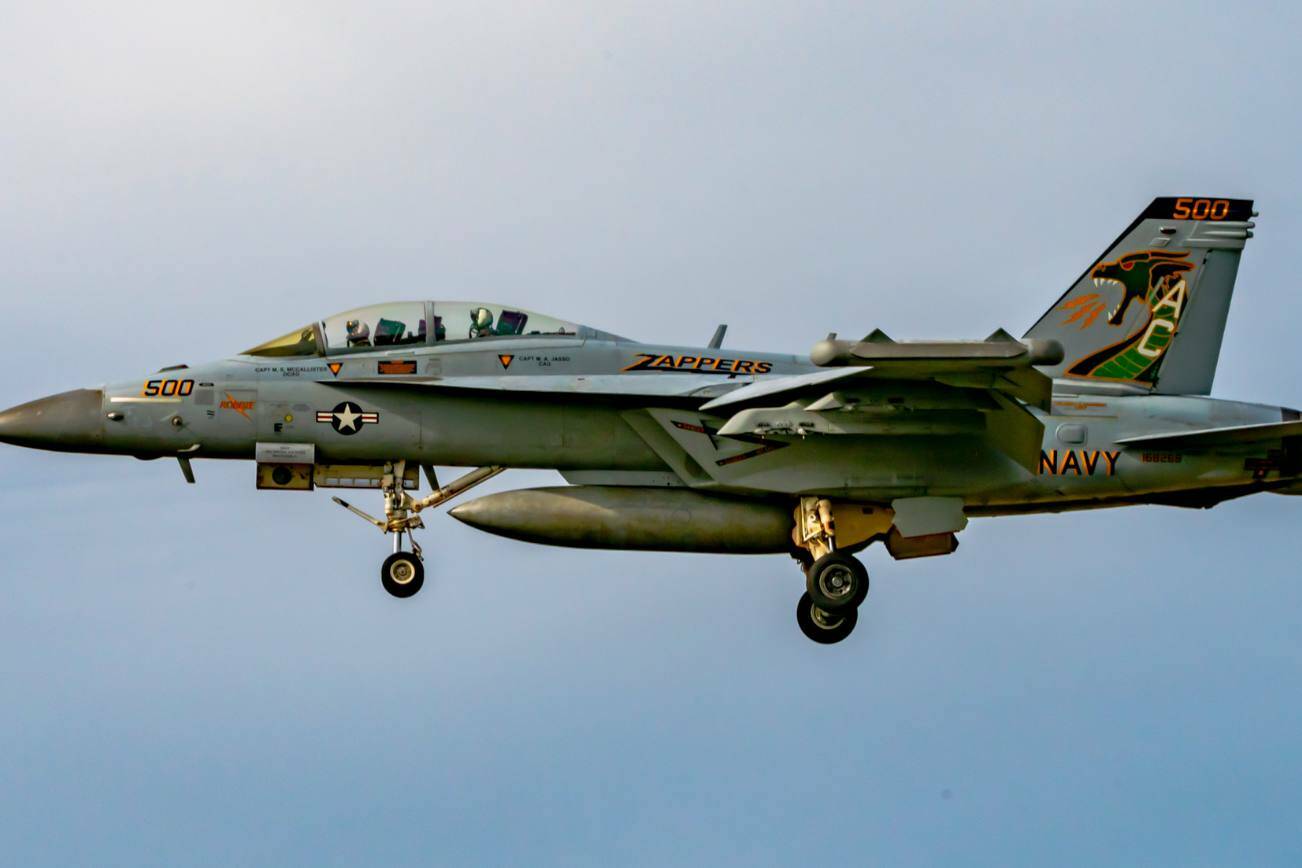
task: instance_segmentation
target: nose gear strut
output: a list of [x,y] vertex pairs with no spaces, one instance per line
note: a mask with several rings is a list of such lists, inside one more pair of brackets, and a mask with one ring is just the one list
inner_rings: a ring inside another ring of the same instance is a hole
[[[379,519],[338,497],[331,498],[334,502],[378,528],[385,534],[394,534],[393,554],[386,559],[381,568],[381,580],[386,590],[395,597],[413,596],[423,584],[423,550],[414,538],[413,531],[425,527],[420,515],[422,511],[445,503],[503,472],[504,467],[495,465],[476,468],[423,498],[414,498],[404,490],[403,483],[406,473],[407,460],[399,460],[385,464],[380,487],[384,497],[384,520]],[[409,542],[411,552],[403,551],[404,534]]]

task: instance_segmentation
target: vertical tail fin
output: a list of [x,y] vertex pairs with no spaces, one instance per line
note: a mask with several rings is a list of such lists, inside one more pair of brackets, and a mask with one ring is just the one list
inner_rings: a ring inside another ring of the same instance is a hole
[[1212,385],[1241,253],[1254,225],[1252,200],[1199,197],[1163,197],[1155,199],[1070,287],[1027,333],[1026,338],[1059,340],[1065,350],[1064,362],[1044,372],[1057,377],[1130,383],[1168,394],[1209,394]]

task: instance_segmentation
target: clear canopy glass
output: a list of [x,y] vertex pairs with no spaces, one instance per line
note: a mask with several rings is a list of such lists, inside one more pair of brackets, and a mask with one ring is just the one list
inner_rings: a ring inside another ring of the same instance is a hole
[[302,356],[382,351],[397,348],[463,341],[514,339],[543,336],[618,338],[577,324],[522,309],[486,302],[456,301],[396,302],[363,307],[332,316],[246,351],[247,356]]
[[435,341],[470,340],[549,335],[578,336],[579,325],[521,309],[509,308],[499,304],[476,302],[434,302]]
[[287,357],[320,355],[322,350],[317,339],[317,331],[314,325],[309,325],[285,335],[266,342],[246,351],[245,355],[265,357]]
[[328,352],[392,348],[416,344],[427,344],[426,306],[424,302],[401,302],[364,307],[333,316],[321,322]]

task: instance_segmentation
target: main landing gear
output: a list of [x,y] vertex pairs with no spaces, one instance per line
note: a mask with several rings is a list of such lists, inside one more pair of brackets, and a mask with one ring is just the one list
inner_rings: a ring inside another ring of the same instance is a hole
[[797,606],[797,623],[806,637],[820,644],[834,644],[848,637],[857,624],[858,608],[865,600],[869,589],[869,577],[863,564],[853,556],[836,550],[817,559],[805,569],[807,591],[801,596]]
[[[337,497],[333,501],[380,529],[384,534],[395,534],[392,554],[384,560],[380,572],[382,587],[394,597],[405,598],[415,595],[424,584],[423,551],[412,535],[413,530],[425,527],[419,513],[444,503],[501,473],[505,468],[498,466],[487,466],[473,470],[443,487],[439,487],[430,470],[429,474],[436,491],[424,498],[418,499],[409,496],[404,487],[407,461],[386,463],[380,486],[384,496],[385,519],[378,519]],[[410,543],[410,551],[403,551],[404,535]]]
[[850,635],[857,623],[858,613],[854,608],[838,613],[828,612],[813,603],[809,594],[804,593],[798,603],[796,612],[798,625],[806,637],[819,644],[834,644],[841,641]]
[[818,559],[806,569],[806,584],[808,596],[815,605],[828,612],[842,612],[855,609],[866,599],[869,588],[869,579],[866,569],[860,561],[851,555],[834,550]]
[[[806,588],[797,605],[797,623],[806,637],[820,644],[834,644],[847,638],[856,626],[859,606],[865,601],[869,590],[869,576],[863,564],[851,553],[890,528],[891,518],[888,511],[862,506],[849,510],[839,508],[829,500],[804,496],[796,510],[792,553],[805,570]],[[838,514],[842,525],[838,537]]]

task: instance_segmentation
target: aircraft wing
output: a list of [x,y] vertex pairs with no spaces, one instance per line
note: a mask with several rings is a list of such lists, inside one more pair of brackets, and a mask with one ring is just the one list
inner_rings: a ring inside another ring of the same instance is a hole
[[1277,441],[1287,437],[1302,437],[1302,420],[1267,423],[1145,435],[1123,438],[1116,441],[1118,445],[1167,449],[1199,449],[1250,444],[1268,441]]
[[867,378],[847,379],[801,387],[763,405],[754,405],[749,395],[732,404],[711,401],[702,408],[726,418],[717,431],[718,436],[753,441],[757,438],[784,438],[820,435],[874,437],[961,437],[983,439],[991,449],[1005,454],[1033,473],[1037,465],[1043,436],[1043,424],[1026,406],[998,389],[987,386],[952,385],[937,379]]
[[839,380],[844,380],[865,375],[871,369],[863,368],[836,368],[795,375],[781,376],[764,380],[737,388],[704,404],[701,409],[707,411],[743,404],[804,391],[813,391]]
[[391,376],[372,378],[343,378],[322,382],[350,386],[388,386],[399,385],[456,391],[503,392],[571,397],[580,395],[658,398],[711,398],[729,389],[738,388],[735,381],[722,381],[718,375],[706,374],[676,373],[662,376],[618,374],[570,375],[405,377]]
[[770,379],[740,388],[705,403],[701,410],[729,417],[718,430],[719,436],[745,438],[819,434],[861,436],[945,436],[983,438],[991,448],[1004,453],[1032,472],[1037,465],[1044,426],[1025,406],[1049,407],[1053,381],[1032,366],[1053,355],[1054,347],[1025,345],[1000,330],[985,341],[896,343],[878,331],[857,343],[829,339],[815,346],[810,358],[825,369],[811,373]]

